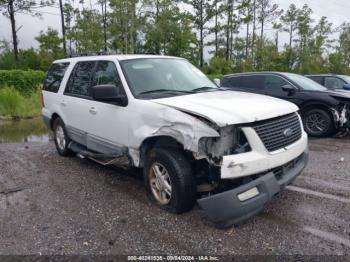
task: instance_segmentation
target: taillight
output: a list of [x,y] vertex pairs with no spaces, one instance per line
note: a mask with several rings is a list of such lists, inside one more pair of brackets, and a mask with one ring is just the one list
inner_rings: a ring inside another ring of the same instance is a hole
[[43,93],[41,90],[40,94],[41,98],[41,101],[42,107],[45,107],[44,100]]

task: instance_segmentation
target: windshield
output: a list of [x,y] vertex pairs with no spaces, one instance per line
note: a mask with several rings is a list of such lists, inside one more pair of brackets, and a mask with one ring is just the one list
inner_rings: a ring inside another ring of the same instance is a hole
[[210,79],[197,68],[184,59],[164,58],[146,58],[144,59],[134,59],[121,61],[121,66],[133,94],[136,97],[148,96],[158,94],[169,96],[180,95],[202,91],[215,89],[216,90],[220,88],[213,83]]
[[300,75],[289,73],[285,73],[285,75],[293,81],[300,86],[300,88],[304,90],[315,91],[326,91],[327,89],[313,80],[310,79],[306,77]]
[[349,84],[350,82],[350,76],[346,75],[341,75],[340,77]]

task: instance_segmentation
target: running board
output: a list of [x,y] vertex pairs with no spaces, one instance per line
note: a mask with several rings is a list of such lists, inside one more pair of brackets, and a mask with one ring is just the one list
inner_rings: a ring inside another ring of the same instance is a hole
[[130,159],[127,154],[127,150],[120,150],[120,152],[112,154],[108,154],[98,153],[91,151],[90,151],[84,146],[75,142],[71,141],[68,145],[68,148],[75,153],[80,158],[88,158],[102,165],[114,165],[120,167],[125,168],[129,167],[131,163]]

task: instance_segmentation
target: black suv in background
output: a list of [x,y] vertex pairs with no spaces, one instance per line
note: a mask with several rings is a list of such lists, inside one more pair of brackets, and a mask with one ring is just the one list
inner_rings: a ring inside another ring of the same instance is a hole
[[314,74],[312,75],[304,75],[307,77],[326,87],[327,89],[331,89],[331,90],[335,89],[339,89],[350,90],[350,76],[345,75],[325,74]]
[[290,73],[270,72],[258,72],[256,73],[246,73],[226,75],[221,81],[221,86],[240,91],[249,92],[271,96],[289,101],[295,104],[300,108],[300,112],[304,125],[305,131],[311,136],[319,137],[331,135],[339,131],[347,131],[350,127],[350,92],[342,90],[329,90],[310,79],[300,75]]

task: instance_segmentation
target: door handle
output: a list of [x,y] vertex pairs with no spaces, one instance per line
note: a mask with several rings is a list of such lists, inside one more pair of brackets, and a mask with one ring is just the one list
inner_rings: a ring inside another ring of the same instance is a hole
[[68,105],[67,104],[67,102],[63,100],[62,102],[61,100],[61,105],[64,106]]
[[97,112],[97,111],[95,107],[91,107],[89,110],[90,113],[92,114],[96,114]]

